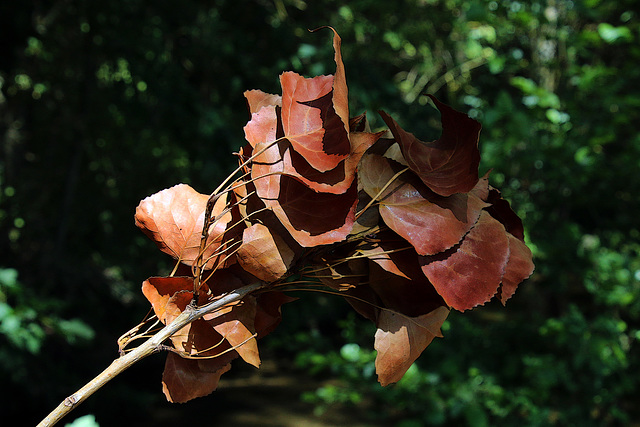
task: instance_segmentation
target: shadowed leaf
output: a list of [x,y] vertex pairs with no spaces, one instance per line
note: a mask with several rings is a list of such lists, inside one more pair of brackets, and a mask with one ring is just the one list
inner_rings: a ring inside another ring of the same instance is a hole
[[477,144],[481,127],[478,122],[440,102],[435,97],[429,96],[441,112],[442,134],[438,140],[428,143],[419,140],[412,134],[404,130],[386,113],[380,112],[383,119],[395,137],[409,166],[431,190],[440,195],[447,196],[457,193],[469,192],[476,184],[478,180],[478,168],[480,156]]
[[487,213],[483,211],[477,223],[459,245],[444,253],[429,257],[421,257],[421,263],[423,272],[446,302],[450,306],[458,310],[463,311],[485,303],[495,295],[502,280],[509,255],[509,240],[503,226]]
[[163,387],[163,391],[168,401],[176,403],[183,403],[195,398],[205,396],[216,390],[221,375],[228,371],[231,367],[229,364],[212,372],[206,371],[207,367],[208,361],[201,360],[185,359],[173,353],[169,353],[165,363],[165,367],[162,378]]

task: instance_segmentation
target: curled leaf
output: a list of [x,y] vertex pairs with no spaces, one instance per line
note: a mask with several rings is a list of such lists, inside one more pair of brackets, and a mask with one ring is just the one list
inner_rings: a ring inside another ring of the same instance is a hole
[[421,141],[412,134],[402,129],[394,119],[384,112],[380,112],[383,119],[392,132],[402,151],[403,155],[412,171],[433,191],[442,196],[449,196],[455,193],[464,193],[470,191],[476,184],[478,180],[478,169],[480,158],[478,147],[478,142],[481,125],[466,115],[440,102],[435,97],[429,96],[441,112],[442,134],[438,140],[429,143]]
[[429,313],[415,317],[406,316],[386,310],[381,311],[377,324],[378,328],[375,337],[374,347],[377,351],[375,365],[379,382],[383,386],[399,381],[408,369],[435,337],[442,337],[440,329],[450,311],[445,307],[439,307]]
[[[135,218],[136,225],[149,237],[154,241],[160,250],[172,256],[176,259],[191,266],[198,257],[206,207],[209,196],[197,192],[191,187],[185,184],[180,184],[154,194],[142,200],[136,209]],[[223,236],[231,219],[231,214],[225,211],[227,207],[227,196],[218,197],[213,209],[213,214],[218,218],[210,228],[207,245],[202,258],[208,260],[205,268],[212,268],[218,260],[217,254],[223,242]]]

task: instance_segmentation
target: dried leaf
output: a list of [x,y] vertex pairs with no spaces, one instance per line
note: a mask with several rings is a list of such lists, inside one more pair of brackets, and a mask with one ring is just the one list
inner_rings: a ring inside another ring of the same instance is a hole
[[165,367],[162,379],[163,387],[163,391],[168,401],[176,403],[183,403],[195,398],[205,396],[216,390],[221,375],[228,371],[232,367],[228,364],[214,372],[210,372],[202,369],[202,365],[206,366],[206,362],[189,359],[185,359],[173,353],[169,353],[166,360]]
[[477,144],[481,127],[478,122],[440,102],[434,96],[429,96],[441,112],[442,134],[438,140],[428,143],[419,140],[412,134],[402,129],[395,120],[384,112],[380,112],[383,119],[392,132],[402,151],[403,155],[412,171],[433,191],[442,196],[449,196],[455,193],[465,193],[471,190],[476,184],[478,180],[478,168],[480,156]]
[[392,168],[392,161],[379,155],[371,154],[364,157],[361,164],[360,180],[366,192],[374,198],[383,188],[387,187],[380,197],[380,214],[386,225],[407,240],[420,255],[432,255],[446,250],[457,244],[476,222],[483,208],[489,206],[475,195],[480,194],[488,185],[487,178],[479,180],[477,184],[478,190],[467,193],[457,193],[445,198],[432,192],[420,182],[405,174],[399,175],[391,185],[387,185],[397,171]]
[[275,94],[269,94],[264,92],[260,90],[249,90],[244,92],[244,95],[247,100],[248,105],[250,113],[255,113],[259,112],[262,107],[269,106],[282,106],[282,96]]
[[[206,207],[209,196],[197,192],[187,184],[180,184],[161,191],[142,200],[136,209],[135,218],[136,225],[149,237],[154,241],[160,250],[172,256],[176,259],[191,266],[198,257]],[[220,248],[225,230],[231,219],[231,213],[223,213],[227,205],[227,197],[223,196],[218,198],[213,209],[213,215],[220,216],[209,230],[209,237],[203,259],[207,259],[206,268],[212,268],[218,260],[217,252]]]
[[282,101],[282,123],[285,136],[291,143],[294,150],[301,154],[312,167],[321,172],[333,169],[349,155],[350,147],[347,130],[341,119],[336,113],[333,106],[333,76],[320,76],[312,78],[305,78],[293,72],[284,72],[280,79],[283,92]]
[[266,226],[257,223],[247,228],[243,232],[243,243],[236,255],[239,263],[243,269],[260,279],[268,283],[276,280],[280,278],[287,272],[289,267],[295,256],[294,253],[280,236],[271,232]]
[[508,233],[510,253],[508,262],[503,276],[499,294],[500,300],[503,304],[514,294],[519,284],[524,280],[531,276],[534,270],[534,265],[532,261],[532,255],[530,249],[519,239]]
[[461,311],[486,303],[495,295],[502,280],[509,255],[509,240],[504,227],[487,213],[483,211],[477,223],[459,245],[444,253],[429,257],[421,257],[421,263],[423,272],[449,306]]
[[381,311],[377,324],[378,328],[375,337],[374,348],[378,351],[375,364],[379,382],[383,386],[399,381],[408,369],[435,337],[442,337],[440,329],[450,310],[445,307],[439,307],[429,313],[416,317],[409,317],[386,310]]
[[230,312],[214,318],[210,316],[207,319],[207,323],[225,339],[246,362],[256,367],[259,367],[260,361],[255,331],[254,322],[256,315],[256,299],[252,296],[248,296],[243,299],[241,304],[234,305]]

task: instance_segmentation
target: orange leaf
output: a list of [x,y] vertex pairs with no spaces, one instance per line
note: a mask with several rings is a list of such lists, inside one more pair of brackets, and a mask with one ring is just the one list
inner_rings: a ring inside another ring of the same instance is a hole
[[378,351],[375,363],[378,379],[382,386],[399,381],[408,369],[435,337],[442,337],[440,328],[450,311],[445,307],[439,307],[429,313],[416,317],[409,317],[386,310],[381,311],[377,324],[378,328],[375,337],[374,348]]
[[[136,225],[149,237],[156,243],[160,250],[188,265],[192,265],[198,256],[206,206],[209,196],[197,192],[187,184],[180,184],[161,191],[142,200],[136,209],[135,218]],[[209,259],[205,268],[212,268],[219,258],[215,254],[220,247],[223,235],[232,217],[229,213],[222,215],[227,203],[227,197],[223,196],[216,201],[213,210],[213,215],[220,215],[219,219],[210,227],[208,244],[203,259]]]
[[282,97],[279,95],[266,93],[260,90],[249,90],[244,92],[244,95],[247,100],[248,105],[250,113],[255,113],[259,111],[262,107],[267,106],[282,106]]
[[257,223],[247,228],[243,232],[243,242],[236,255],[239,263],[243,269],[260,279],[268,283],[276,280],[280,278],[286,273],[294,258],[295,254],[288,246],[280,236],[271,232],[267,226]]
[[241,303],[233,306],[230,312],[221,315],[216,317],[210,316],[206,317],[207,323],[217,331],[246,362],[256,367],[259,367],[260,361],[255,331],[254,322],[256,314],[256,302],[255,298],[250,296],[243,299]]

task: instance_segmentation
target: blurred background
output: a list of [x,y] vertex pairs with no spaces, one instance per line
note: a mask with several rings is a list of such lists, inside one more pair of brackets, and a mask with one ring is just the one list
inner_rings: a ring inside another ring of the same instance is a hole
[[243,126],[249,118],[242,91],[255,88],[279,94],[278,74],[289,69],[308,76],[335,72],[330,31],[311,34],[306,30],[331,24],[342,36],[352,115],[368,111],[373,128],[383,127],[375,112],[382,108],[424,141],[439,136],[439,113],[425,101],[428,93],[481,121],[481,174],[491,169],[491,180],[523,219],[537,269],[505,307],[492,303],[468,313],[452,313],[444,328],[445,339],[436,339],[399,384],[383,389],[375,382],[372,326],[356,315],[341,299],[309,293],[283,308],[284,320],[278,330],[260,342],[264,367],[258,371],[238,361],[213,395],[182,405],[167,404],[161,391],[162,355],[151,356],[113,381],[73,412],[65,422],[90,413],[101,426],[198,424],[205,425],[495,426],[599,426],[640,425],[640,363],[640,28],[636,1],[503,0],[323,1],[288,0],[142,1],[41,0],[0,2],[0,406],[4,418],[32,425],[117,357],[116,338],[142,320],[150,307],[139,290],[143,279],[167,272],[172,264],[133,225],[133,213],[140,199],[182,181],[207,194],[237,163],[232,153],[244,144]]

